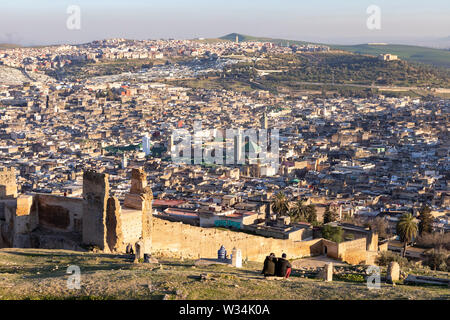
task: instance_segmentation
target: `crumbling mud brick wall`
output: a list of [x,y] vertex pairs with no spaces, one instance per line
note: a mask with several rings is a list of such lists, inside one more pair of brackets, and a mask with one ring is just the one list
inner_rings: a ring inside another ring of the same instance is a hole
[[339,259],[350,264],[365,264],[367,260],[368,256],[368,251],[366,250],[367,244],[367,238],[361,238],[350,241],[346,241],[338,244],[338,249]]
[[107,251],[112,252],[121,252],[125,250],[123,237],[122,226],[121,211],[121,207],[118,199],[114,197],[108,198],[107,208],[106,225],[107,233],[106,237],[107,245]]
[[371,251],[378,251],[378,247],[379,237],[377,233],[373,232],[369,232],[367,236],[367,243],[366,250]]
[[154,218],[152,222],[153,226],[152,233],[152,253],[176,257],[195,258],[217,258],[217,251],[222,244],[231,255],[231,250],[235,247],[241,250],[243,258],[247,258],[252,261],[258,261],[262,262],[268,254],[272,252],[279,256],[284,252],[288,255],[288,258],[299,258],[307,256],[317,255],[322,253],[322,239],[317,239],[309,241],[297,241],[269,238],[238,232],[224,230],[220,230],[215,228],[203,228],[189,225],[178,222],[172,222],[158,218]]
[[4,199],[0,201],[0,236],[2,244],[2,247],[13,247],[14,227],[14,223],[15,213],[17,205],[17,199]]
[[33,229],[37,226],[37,220],[35,215],[32,209],[33,208],[34,198],[29,195],[20,195],[17,199],[15,213],[13,219],[13,227],[14,233],[12,246],[19,248],[31,248],[31,241],[30,234]]
[[17,198],[18,194],[17,191],[16,176],[15,169],[13,168],[1,168],[0,171],[0,199],[11,198]]
[[98,173],[90,170],[83,173],[83,215],[82,240],[84,244],[96,246],[101,250],[105,250],[107,247],[106,234],[106,228],[107,204],[109,196],[109,183],[107,174]]
[[68,232],[75,232],[82,233],[83,202],[83,198],[72,198],[55,195],[38,194],[35,196],[38,210],[39,225],[50,230]]
[[[144,252],[149,253],[151,252],[152,217],[152,202],[153,198],[152,191],[147,185],[147,174],[140,168],[133,168],[131,172],[131,188],[129,193],[125,195],[124,206],[122,213],[122,222],[124,237],[124,242],[129,243],[135,242],[136,233],[139,233],[139,239],[142,239]],[[136,210],[140,210],[137,214]],[[136,219],[140,219],[139,223]]]
[[339,259],[339,251],[338,244],[335,242],[325,239],[323,241],[323,254],[324,254],[331,258],[335,259]]
[[21,195],[15,199],[0,200],[0,236],[3,247],[22,247],[26,248],[31,246],[30,241],[30,232],[37,227],[37,219],[34,209],[34,200],[32,196],[28,195]]
[[121,220],[123,236],[123,240],[126,245],[130,244],[133,245],[139,240],[141,239],[142,235],[142,211],[133,209],[123,208],[121,215]]
[[[350,264],[365,264],[370,263],[374,260],[373,256],[372,251],[367,250],[368,247],[372,248],[372,243],[379,238],[375,233],[370,239],[372,241],[368,243],[368,238],[364,237],[349,241],[338,243],[323,239],[323,254],[326,254],[328,257],[346,262]],[[376,257],[376,249],[374,252]]]

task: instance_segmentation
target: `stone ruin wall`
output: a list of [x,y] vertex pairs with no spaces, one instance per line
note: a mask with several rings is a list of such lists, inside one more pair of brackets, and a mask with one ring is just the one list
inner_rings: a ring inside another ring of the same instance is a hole
[[142,212],[138,210],[122,210],[121,220],[122,224],[123,241],[125,245],[130,244],[134,245],[138,241],[142,235]]
[[[108,175],[91,171],[86,171],[83,176],[83,198],[72,198],[46,194],[22,195],[15,198],[11,197],[0,198],[0,247],[24,247],[73,248],[80,249],[81,244],[93,245],[106,252],[125,252],[128,242],[133,245],[142,238],[144,243],[146,252],[150,252],[151,242],[152,194],[151,189],[147,187],[146,174],[142,169],[133,169],[131,173],[131,189],[125,200],[123,211],[117,198],[109,196],[109,186]],[[11,194],[11,186],[15,186],[15,174],[14,169],[1,169],[0,174],[0,181],[4,194]]]
[[366,251],[367,242],[367,238],[360,238],[355,240],[339,243],[338,248],[339,256],[340,260],[344,261],[351,264],[365,264],[368,259],[368,251]]
[[107,249],[106,232],[107,203],[109,196],[109,186],[108,175],[99,173],[92,171],[86,171],[83,175],[83,213],[82,242],[87,245],[97,246],[101,251]]
[[0,199],[9,198],[17,198],[18,194],[17,190],[16,177],[15,169],[13,168],[4,168],[0,169]]
[[[324,248],[322,252],[322,253],[327,255],[327,256],[332,258],[335,259],[339,259],[339,251],[338,244],[329,240],[325,239],[323,239],[323,244]],[[325,249],[326,247],[326,251]]]
[[124,252],[126,247],[124,246],[123,235],[123,217],[121,213],[121,208],[120,203],[118,199],[114,197],[109,197],[107,204],[107,215],[105,220],[107,233],[106,236],[107,247],[107,251],[112,252]]
[[217,258],[217,252],[221,245],[224,245],[230,255],[234,246],[242,251],[242,257],[254,261],[262,262],[268,254],[272,252],[279,256],[284,252],[288,255],[288,258],[299,258],[323,253],[322,252],[322,239],[316,239],[309,241],[295,241],[269,238],[238,232],[228,231],[211,228],[203,228],[189,225],[178,222],[172,222],[154,217],[153,224],[152,241],[152,253],[176,257],[193,258]]
[[152,190],[147,186],[146,173],[141,169],[134,168],[131,172],[131,190],[125,197],[123,209],[116,197],[109,197],[109,188],[108,175],[89,171],[85,172],[83,178],[83,244],[94,245],[106,252],[125,252],[127,244],[134,244],[142,238],[144,245],[144,252],[150,252],[151,242],[151,238]]
[[[362,238],[337,244],[324,239],[316,239],[308,241],[298,241],[269,238],[239,232],[227,231],[211,228],[202,228],[181,223],[164,220],[158,218],[152,219],[151,208],[152,192],[146,185],[146,174],[140,169],[132,169],[132,187],[122,209],[117,198],[109,197],[109,188],[108,175],[89,171],[85,172],[83,178],[83,199],[62,197],[51,195],[19,196],[12,205],[10,200],[1,200],[0,225],[1,246],[8,242],[10,246],[30,247],[29,233],[39,225],[56,231],[77,232],[82,234],[82,243],[96,246],[106,252],[124,252],[128,243],[134,244],[140,237],[144,239],[146,252],[157,253],[170,256],[192,258],[216,258],[218,248],[223,244],[230,255],[233,247],[241,249],[243,257],[255,261],[263,261],[270,252],[280,255],[284,252],[291,258],[299,258],[307,256],[323,254],[326,245],[328,256],[354,264],[363,263],[373,260],[377,251],[366,251],[366,247],[372,249],[376,247],[377,236]],[[16,178],[11,169],[6,176]],[[3,184],[7,180],[4,173],[2,177]]]
[[39,225],[45,228],[56,231],[67,232],[73,232],[82,233],[83,204],[83,200],[80,198],[72,198],[55,195],[38,194],[35,196],[38,210]]
[[305,241],[298,241],[269,238],[238,232],[221,230],[213,228],[204,228],[158,218],[154,218],[152,222],[153,227],[152,238],[152,253],[175,257],[181,257],[194,259],[201,258],[217,258],[217,251],[223,244],[229,255],[234,247],[241,249],[243,258],[247,258],[252,261],[263,262],[266,256],[272,252],[279,256],[284,252],[288,255],[289,259],[306,257],[324,254],[324,247],[327,246],[327,256],[352,264],[373,264],[378,251],[366,251],[366,237],[338,244],[322,238]]

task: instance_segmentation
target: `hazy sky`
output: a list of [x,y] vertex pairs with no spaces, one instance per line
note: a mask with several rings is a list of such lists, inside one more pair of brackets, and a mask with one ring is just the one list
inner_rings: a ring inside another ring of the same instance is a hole
[[[175,38],[186,39],[201,37],[217,37],[234,32],[251,35],[333,43],[398,42],[429,38],[441,38],[450,36],[450,0],[309,0],[167,0],[161,1],[147,0],[0,0],[0,42],[17,43],[22,45],[64,43],[81,43],[93,40],[115,37],[139,39]],[[66,23],[69,16],[66,12],[68,5],[79,5],[81,9],[81,30],[67,30]],[[365,10],[372,4],[381,7],[381,30],[369,30],[366,25],[368,15]]]

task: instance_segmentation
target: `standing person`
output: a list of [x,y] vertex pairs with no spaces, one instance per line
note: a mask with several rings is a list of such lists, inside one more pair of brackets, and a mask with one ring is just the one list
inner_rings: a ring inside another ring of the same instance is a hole
[[277,258],[276,258],[274,253],[272,253],[268,256],[267,256],[264,262],[264,265],[263,269],[261,273],[264,274],[265,277],[269,276],[273,276],[275,275],[275,271],[276,263]]
[[276,272],[275,272],[277,276],[282,277],[289,278],[290,275],[292,270],[292,267],[289,261],[285,258],[288,256],[284,253],[283,253],[281,258],[277,259],[276,266]]

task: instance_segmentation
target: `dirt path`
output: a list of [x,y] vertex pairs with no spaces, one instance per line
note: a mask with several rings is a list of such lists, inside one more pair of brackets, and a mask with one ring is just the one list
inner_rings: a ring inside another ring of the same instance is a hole
[[326,266],[324,265],[331,262],[335,265],[333,266],[345,266],[349,264],[344,263],[341,261],[335,260],[323,255],[321,256],[306,258],[304,258],[293,261],[292,266],[297,269],[303,268],[312,269],[313,269]]

